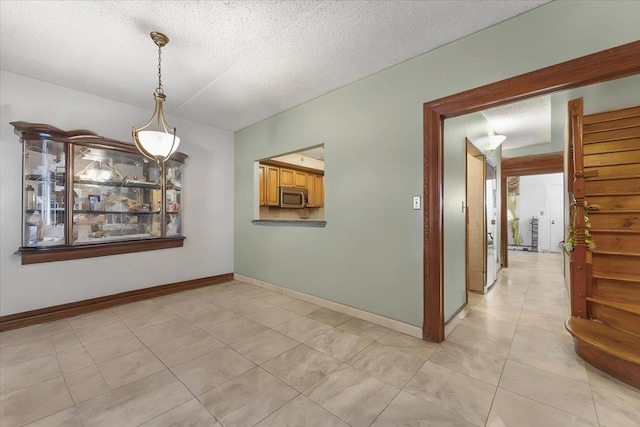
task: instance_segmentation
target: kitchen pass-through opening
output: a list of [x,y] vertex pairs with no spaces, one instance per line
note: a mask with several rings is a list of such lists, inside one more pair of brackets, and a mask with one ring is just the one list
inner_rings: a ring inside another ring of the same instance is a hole
[[254,161],[254,201],[254,219],[265,220],[324,221],[325,195],[325,150],[323,144]]

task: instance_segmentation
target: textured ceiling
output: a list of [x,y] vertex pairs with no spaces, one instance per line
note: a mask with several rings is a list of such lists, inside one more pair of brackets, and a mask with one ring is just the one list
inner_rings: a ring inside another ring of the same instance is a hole
[[551,143],[551,99],[550,95],[546,95],[487,110],[482,112],[494,131],[499,134],[508,136],[502,146],[503,150],[519,148],[534,145]]
[[141,107],[151,109],[153,104],[152,94],[157,84],[157,51],[148,34],[155,30],[167,34],[172,41],[163,50],[163,83],[167,96],[166,110],[174,115],[227,130],[237,130],[367,76],[543,4],[548,0],[520,1],[193,1],[4,1],[0,1],[0,67],[4,70]]

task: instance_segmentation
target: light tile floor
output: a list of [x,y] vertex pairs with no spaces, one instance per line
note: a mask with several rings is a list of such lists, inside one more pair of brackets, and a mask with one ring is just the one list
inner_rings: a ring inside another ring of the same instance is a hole
[[275,426],[592,426],[623,427],[640,426],[640,392],[585,364],[574,352],[572,341],[562,325],[569,311],[560,255],[511,252],[511,267],[503,272],[493,290],[485,296],[470,294],[468,313],[442,344],[428,343],[349,316],[244,283],[233,282],[147,300],[73,318],[2,333],[0,337],[0,426]]

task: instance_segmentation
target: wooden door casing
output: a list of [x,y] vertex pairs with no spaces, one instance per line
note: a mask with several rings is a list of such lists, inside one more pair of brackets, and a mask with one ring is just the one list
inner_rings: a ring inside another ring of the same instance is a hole
[[542,95],[624,77],[640,73],[640,41],[634,41],[626,44],[588,55],[439,99],[427,102],[423,105],[424,156],[423,161],[424,169],[423,268],[423,338],[440,343],[444,338],[443,257],[444,240],[443,213],[444,152],[443,147],[444,119],[459,116]]

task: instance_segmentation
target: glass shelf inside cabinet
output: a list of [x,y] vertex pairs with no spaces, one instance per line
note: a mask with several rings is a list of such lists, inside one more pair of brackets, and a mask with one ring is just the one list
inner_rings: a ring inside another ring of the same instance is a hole
[[49,140],[30,140],[24,142],[23,171],[23,247],[41,247],[61,245],[65,245],[65,144]]
[[73,234],[74,244],[99,243],[110,241],[156,238],[161,236],[161,167],[155,162],[150,162],[136,154],[100,148],[74,147],[74,189]]
[[182,202],[182,190],[181,192],[183,173],[183,163],[173,160],[169,160],[165,163],[166,167],[167,184],[165,204],[166,208],[165,214],[166,218],[166,236],[177,236],[182,235],[182,214],[181,210]]

